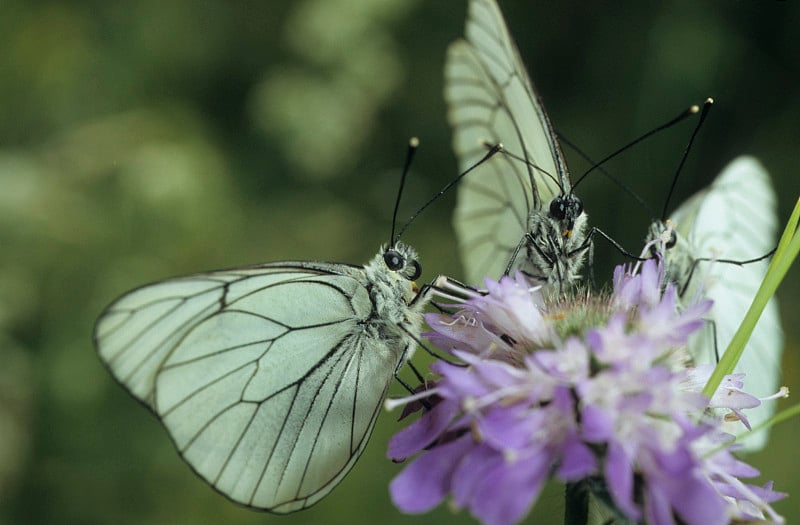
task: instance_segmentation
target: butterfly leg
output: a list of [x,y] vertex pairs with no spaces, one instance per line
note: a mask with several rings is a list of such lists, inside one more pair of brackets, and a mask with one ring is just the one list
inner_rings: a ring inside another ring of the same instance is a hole
[[646,260],[625,250],[622,246],[607,234],[597,227],[592,227],[587,236],[585,242],[568,254],[571,256],[578,253],[583,250],[588,249],[589,245],[593,242],[593,236],[597,234],[604,238],[607,241],[622,255],[629,259],[642,262]]
[[509,275],[516,259],[518,256],[520,251],[525,244],[528,239],[529,235],[525,234],[520,240],[512,253],[510,258],[507,264],[503,275]]
[[[427,389],[427,382],[422,375],[412,363],[403,359],[399,363],[393,374],[394,377],[403,388],[407,390],[409,394],[413,396]],[[412,387],[404,380],[400,377],[399,372],[404,364],[407,364],[412,371],[419,383],[417,388]],[[426,398],[421,398],[417,401],[423,406],[425,410],[430,410],[432,407]]]

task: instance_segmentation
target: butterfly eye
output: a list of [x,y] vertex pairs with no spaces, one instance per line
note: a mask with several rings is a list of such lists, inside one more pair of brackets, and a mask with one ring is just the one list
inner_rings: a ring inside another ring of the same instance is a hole
[[574,210],[574,217],[576,217],[580,215],[583,211],[583,205],[581,200],[576,196],[572,196],[572,202]]
[[415,280],[419,278],[422,272],[422,268],[420,264],[415,260],[411,260],[411,271],[408,276],[409,280]]
[[666,249],[670,249],[674,247],[676,245],[677,241],[677,236],[674,230],[670,229],[670,237],[668,241],[666,242],[665,247]]
[[555,198],[551,201],[550,206],[549,212],[551,216],[555,219],[559,220],[563,220],[566,216],[566,208],[564,198],[559,196]]
[[390,270],[395,271],[402,269],[404,265],[404,260],[402,256],[397,252],[393,250],[387,250],[384,254],[384,261],[387,266]]

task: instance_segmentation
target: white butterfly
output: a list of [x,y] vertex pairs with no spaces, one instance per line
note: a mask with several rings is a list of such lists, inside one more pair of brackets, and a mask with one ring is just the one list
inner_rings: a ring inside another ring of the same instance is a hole
[[445,97],[449,106],[449,119],[454,131],[454,147],[461,171],[470,168],[486,154],[486,143],[501,143],[508,155],[496,155],[476,168],[460,185],[454,223],[468,283],[482,283],[484,276],[498,277],[513,267],[519,268],[538,280],[549,283],[556,290],[576,280],[590,246],[586,215],[580,200],[573,194],[568,169],[551,123],[527,74],[495,0],[470,0],[465,41],[456,41],[449,47],[445,69]]
[[[690,353],[697,364],[717,363],[717,352],[724,352],[741,322],[765,276],[768,260],[739,265],[727,263],[719,260],[746,261],[760,257],[774,248],[777,228],[776,199],[766,170],[755,158],[743,156],[732,161],[708,188],[692,196],[670,218],[670,226],[658,221],[651,226],[650,239],[674,227],[674,246],[669,245],[664,254],[667,279],[676,284],[685,305],[702,298],[712,299],[714,304],[707,317],[712,321],[709,328],[716,336],[701,333],[690,342]],[[783,342],[777,303],[773,296],[767,305],[734,371],[746,373],[745,390],[759,396],[768,396],[779,390],[780,364]],[[754,427],[774,414],[775,402],[769,402],[747,413]],[[763,449],[768,436],[768,432],[759,432],[742,442],[747,450]],[[737,430],[744,428],[737,423]]]
[[381,252],[365,266],[311,262],[279,262],[175,278],[138,288],[117,299],[102,313],[95,326],[94,339],[98,353],[116,379],[162,421],[179,452],[195,472],[225,496],[241,504],[284,514],[309,507],[328,494],[352,467],[364,449],[393,375],[412,355],[422,319],[421,311],[428,299],[413,284],[421,271],[414,249],[399,243]]

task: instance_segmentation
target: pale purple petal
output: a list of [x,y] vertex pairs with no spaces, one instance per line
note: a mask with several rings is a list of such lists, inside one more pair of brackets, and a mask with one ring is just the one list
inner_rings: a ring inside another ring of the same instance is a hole
[[[641,296],[639,303],[645,305],[658,305],[662,300],[660,285],[662,278],[660,267],[653,258],[643,263],[640,274],[641,284],[640,292]],[[668,287],[665,296],[669,294],[672,287]]]
[[478,490],[482,481],[488,472],[504,463],[504,459],[501,453],[483,444],[478,444],[467,453],[460,461],[453,475],[452,491],[456,505],[460,507],[467,507],[473,499],[482,497]]
[[597,469],[597,461],[593,452],[586,444],[579,440],[577,436],[572,435],[565,440],[561,456],[561,462],[558,468],[557,473],[558,478],[564,481],[577,481],[596,473]]
[[538,496],[546,478],[549,465],[546,457],[537,456],[524,460],[518,461],[510,465],[500,465],[489,471],[480,483],[478,490],[481,497],[473,499],[470,508],[471,512],[486,525],[511,525],[520,521]]
[[443,500],[450,490],[452,473],[456,469],[458,462],[475,444],[467,436],[432,449],[409,464],[390,484],[390,492],[394,505],[407,513],[420,513],[429,510],[437,505]]
[[727,503],[718,496],[706,479],[699,479],[693,476],[683,476],[670,480],[674,490],[670,497],[677,515],[688,525],[725,525],[730,521],[726,513]]
[[772,490],[774,482],[770,481],[761,486],[748,485],[749,490],[756,494],[762,500],[769,503],[788,497],[788,493],[779,492]]
[[387,456],[396,461],[401,461],[422,450],[429,445],[446,430],[449,424],[458,413],[459,408],[457,403],[443,399],[432,408],[424,413],[414,422],[390,438]]
[[582,433],[583,438],[590,442],[601,442],[610,439],[614,434],[615,427],[614,424],[614,419],[610,417],[606,410],[596,405],[587,405],[581,413]]
[[617,506],[630,518],[634,520],[638,520],[641,514],[633,499],[633,489],[634,475],[633,468],[621,445],[612,441],[608,446],[605,469],[605,477],[608,483],[608,489]]
[[523,449],[531,445],[533,437],[546,421],[546,417],[542,410],[525,414],[527,407],[521,404],[504,407],[496,407],[484,416],[477,424],[482,438],[492,447],[502,451],[512,449]]
[[645,522],[650,525],[677,525],[673,513],[672,503],[666,495],[661,491],[659,486],[648,486],[649,489],[645,495],[644,510]]
[[423,335],[439,349],[450,353],[456,349],[478,353],[484,352],[495,344],[504,344],[498,336],[485,328],[482,321],[469,311],[459,313],[452,317],[434,313],[425,314],[425,320],[434,331]]

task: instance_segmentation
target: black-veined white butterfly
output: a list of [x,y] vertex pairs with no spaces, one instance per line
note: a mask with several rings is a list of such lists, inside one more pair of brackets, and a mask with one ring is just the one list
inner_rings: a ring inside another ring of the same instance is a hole
[[449,119],[454,131],[453,143],[461,171],[465,170],[486,155],[486,143],[502,143],[507,155],[496,155],[480,165],[460,185],[454,223],[467,282],[480,284],[485,276],[498,277],[514,266],[538,280],[549,283],[556,290],[577,280],[590,244],[586,215],[581,202],[573,193],[567,166],[551,123],[527,74],[495,0],[470,0],[465,32],[467,41],[458,40],[449,47],[445,69],[445,97],[449,107]]
[[[738,265],[723,261],[748,261],[764,255],[774,248],[777,224],[775,195],[765,168],[755,158],[743,156],[732,161],[708,188],[694,195],[674,212],[667,223],[656,221],[650,228],[650,240],[667,233],[668,246],[664,251],[666,278],[677,285],[684,305],[702,298],[712,299],[714,304],[707,317],[711,322],[709,328],[692,339],[689,350],[695,362],[702,364],[717,363],[717,353],[726,349],[751,303],[766,273],[768,261],[764,260]],[[783,340],[776,299],[772,298],[765,309],[734,371],[746,373],[745,387],[747,391],[759,396],[768,396],[778,391]],[[754,427],[774,414],[774,401],[747,413],[751,423]],[[769,433],[762,431],[742,442],[747,450],[762,449]],[[741,433],[742,426],[737,423],[736,430]]]
[[205,273],[165,280],[133,290],[113,302],[100,316],[93,331],[97,351],[115,378],[162,421],[181,456],[200,477],[235,502],[281,514],[307,508],[328,494],[349,471],[365,447],[394,373],[407,361],[415,347],[427,294],[419,293],[414,282],[422,272],[414,250],[400,242],[380,252],[366,266],[316,262],[280,262]]

